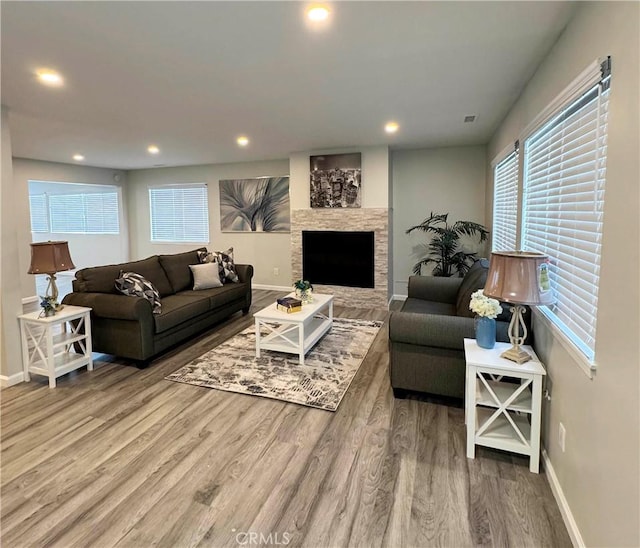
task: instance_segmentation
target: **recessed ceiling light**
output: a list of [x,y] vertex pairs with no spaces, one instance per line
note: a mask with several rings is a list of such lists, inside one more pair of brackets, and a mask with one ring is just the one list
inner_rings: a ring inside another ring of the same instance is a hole
[[155,145],[150,145],[147,149],[150,154],[157,154],[160,152],[159,148]]
[[50,69],[43,69],[45,68],[36,70],[36,75],[39,81],[44,84],[50,86],[61,86],[63,83],[63,79],[61,75],[55,71]]
[[392,122],[388,122],[385,126],[385,132],[390,133],[390,134],[398,132],[399,126],[397,122],[390,121]]
[[315,22],[324,21],[328,19],[330,13],[328,8],[324,6],[320,6],[316,5],[308,9],[307,14],[308,19]]
[[249,139],[245,136],[241,136],[237,138],[237,144],[240,146],[244,147],[248,145],[249,143]]
[[75,161],[82,161],[86,158],[83,155],[79,154],[76,154],[72,156]]

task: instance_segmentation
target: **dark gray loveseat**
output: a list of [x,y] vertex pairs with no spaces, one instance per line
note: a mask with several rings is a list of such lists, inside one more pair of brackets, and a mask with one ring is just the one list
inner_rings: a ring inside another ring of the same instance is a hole
[[[471,294],[485,285],[488,269],[488,259],[479,259],[463,278],[449,277],[410,276],[408,288],[408,296],[401,310],[391,313],[389,327],[390,373],[392,386],[397,397],[402,397],[405,390],[411,390],[464,399],[465,377],[464,338],[475,338],[474,315],[469,309]],[[497,321],[497,341],[508,342],[508,322],[510,318],[509,308],[503,304],[503,311]]]
[[[190,265],[199,264],[198,251],[206,250],[206,247],[188,252],[168,255],[157,255],[138,261],[113,265],[95,267],[79,270],[73,283],[74,292],[65,296],[63,304],[91,307],[92,346],[95,351],[143,361],[200,332],[238,311],[248,312],[251,305],[253,266],[235,264],[239,283],[226,283],[222,287],[194,291]],[[123,295],[115,289],[115,281],[121,271],[138,273],[153,283],[160,293],[162,306],[160,314],[153,314],[150,302],[144,298]]]

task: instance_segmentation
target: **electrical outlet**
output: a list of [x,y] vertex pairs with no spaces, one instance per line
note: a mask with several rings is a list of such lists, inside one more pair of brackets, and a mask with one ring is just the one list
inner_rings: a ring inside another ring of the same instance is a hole
[[559,434],[558,441],[562,452],[565,452],[566,430],[563,424],[560,421],[559,426]]
[[273,270],[274,277],[275,276],[279,276],[279,268],[275,267]]

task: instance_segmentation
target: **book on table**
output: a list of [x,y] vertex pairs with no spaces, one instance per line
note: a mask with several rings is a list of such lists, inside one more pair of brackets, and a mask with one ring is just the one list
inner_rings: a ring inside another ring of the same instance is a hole
[[298,312],[302,310],[302,301],[293,297],[286,297],[277,299],[277,309],[287,313],[291,313]]

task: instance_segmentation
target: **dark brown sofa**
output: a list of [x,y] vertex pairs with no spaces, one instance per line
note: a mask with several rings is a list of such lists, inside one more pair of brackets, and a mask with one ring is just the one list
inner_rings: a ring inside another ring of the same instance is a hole
[[[168,255],[154,255],[143,260],[113,265],[95,267],[79,270],[73,283],[73,292],[64,297],[63,304],[91,307],[92,346],[94,351],[144,361],[202,331],[238,311],[248,312],[251,305],[253,266],[235,264],[240,283],[227,283],[217,288],[194,291],[190,265],[199,263],[197,252],[207,248],[201,248],[190,252]],[[121,271],[138,273],[154,284],[160,294],[162,306],[160,314],[153,314],[150,302],[144,298],[123,295],[115,287],[115,282]]]
[[[464,338],[475,338],[474,314],[469,309],[471,294],[485,286],[489,263],[487,259],[479,259],[463,278],[449,277],[410,276],[408,288],[408,296],[401,310],[391,313],[389,327],[390,372],[391,382],[396,397],[403,397],[407,390],[424,392],[449,397],[464,398],[465,374]],[[502,303],[503,312],[496,320],[497,341],[508,342],[508,323],[510,319],[510,306]],[[529,312],[524,319],[529,324]]]

